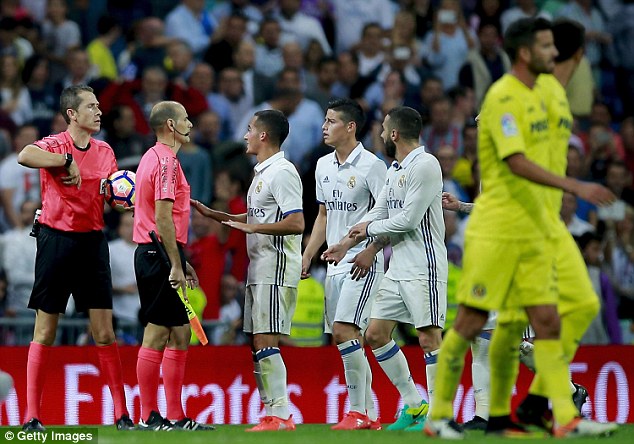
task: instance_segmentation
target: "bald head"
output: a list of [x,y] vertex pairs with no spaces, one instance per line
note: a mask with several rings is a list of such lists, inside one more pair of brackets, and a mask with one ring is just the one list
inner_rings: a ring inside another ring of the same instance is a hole
[[162,129],[167,121],[171,119],[176,121],[183,117],[186,113],[185,109],[182,104],[174,101],[163,101],[158,103],[152,108],[149,120],[150,125],[154,132],[158,134]]

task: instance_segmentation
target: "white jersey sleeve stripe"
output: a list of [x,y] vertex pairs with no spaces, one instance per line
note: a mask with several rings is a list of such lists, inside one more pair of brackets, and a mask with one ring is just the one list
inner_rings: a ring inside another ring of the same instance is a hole
[[303,212],[303,209],[299,208],[301,209],[298,209],[290,210],[282,214],[283,218],[289,215],[294,213]]

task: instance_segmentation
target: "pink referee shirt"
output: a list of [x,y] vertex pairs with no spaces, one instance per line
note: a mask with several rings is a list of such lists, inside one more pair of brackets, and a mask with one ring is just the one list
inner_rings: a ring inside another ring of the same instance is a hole
[[82,180],[80,189],[73,185],[63,185],[61,177],[69,175],[64,167],[48,168],[42,168],[40,176],[42,201],[42,212],[39,222],[52,228],[68,232],[87,232],[101,230],[104,226],[103,214],[104,204],[102,185],[109,175],[118,169],[114,153],[110,146],[105,142],[90,138],[90,144],[88,150],[81,150],[76,147],[69,133],[64,132],[46,137],[34,143],[43,150],[58,154],[71,153],[79,168]]
[[155,217],[155,201],[160,200],[170,200],[174,202],[173,209],[173,220],[175,225],[176,241],[183,246],[187,241],[190,212],[190,188],[176,155],[169,147],[158,142],[143,155],[136,173],[136,198],[135,203],[133,240],[137,243],[148,243],[152,242],[147,232],[154,231],[158,234]]

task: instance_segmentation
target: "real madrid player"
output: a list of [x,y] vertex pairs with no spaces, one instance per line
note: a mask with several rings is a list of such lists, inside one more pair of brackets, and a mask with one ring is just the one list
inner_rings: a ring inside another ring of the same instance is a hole
[[380,193],[374,208],[363,217],[361,222],[351,228],[347,238],[324,253],[325,259],[338,261],[349,242],[357,243],[373,236],[388,236],[393,247],[388,271],[381,283],[371,311],[371,319],[365,337],[381,367],[400,393],[404,404],[397,421],[387,428],[393,430],[421,430],[430,406],[419,393],[412,379],[406,358],[391,336],[397,322],[412,324],[417,329],[420,345],[425,354],[428,393],[433,393],[436,374],[436,360],[441,341],[441,332],[445,322],[448,264],[444,241],[445,229],[441,208],[442,178],[439,162],[418,143],[422,124],[418,111],[408,107],[397,107],[388,112],[383,122],[382,138],[385,142],[388,155],[396,159],[388,171],[385,184]]
[[[384,162],[367,150],[356,139],[365,121],[364,112],[358,103],[349,99],[338,99],[329,103],[322,129],[325,143],[334,148],[334,152],[319,159],[315,170],[316,192],[319,210],[310,239],[302,258],[302,277],[307,278],[312,259],[325,240],[329,246],[335,244],[346,235],[350,227],[359,222],[373,206],[385,181],[386,166]],[[381,425],[376,413],[371,390],[372,374],[360,340],[360,332],[366,328],[373,299],[384,272],[382,244],[365,242],[350,249],[339,265],[329,264],[326,278],[325,329],[327,333],[332,333],[342,358],[350,404],[350,409],[341,422],[333,426],[333,430],[380,429]],[[365,263],[353,269],[353,263]],[[352,274],[355,270],[364,276]]]
[[486,323],[488,311],[498,310],[497,326],[490,347],[491,367],[496,366],[496,377],[491,378],[491,405],[487,432],[508,436],[521,436],[529,433],[510,420],[510,399],[518,368],[517,340],[525,327],[527,315],[536,332],[534,353],[537,371],[544,373],[544,391],[551,400],[556,423],[553,433],[558,436],[593,435],[603,434],[614,427],[581,419],[570,397],[568,389],[568,368],[560,338],[556,284],[553,276],[555,255],[548,241],[552,227],[548,209],[544,204],[544,185],[569,191],[595,203],[609,202],[615,197],[602,187],[555,175],[539,166],[547,163],[550,145],[547,108],[535,87],[537,75],[552,72],[557,54],[549,21],[539,18],[517,20],[505,34],[505,49],[513,61],[512,71],[494,84],[485,98],[479,118],[478,147],[482,173],[482,190],[467,227],[463,275],[458,289],[459,311],[453,327],[446,335],[439,357],[439,379],[433,400],[434,409],[424,429],[427,435],[460,440],[464,433],[453,420],[453,398],[463,367],[465,352]]
[[201,213],[247,233],[247,248],[250,261],[248,271],[245,299],[244,330],[251,339],[256,382],[267,413],[260,424],[248,430],[253,432],[283,430],[295,430],[295,425],[288,409],[287,384],[287,371],[278,347],[280,336],[290,334],[292,316],[296,308],[297,288],[301,272],[301,235],[304,229],[304,221],[302,205],[302,183],[295,167],[286,159],[280,149],[289,132],[288,119],[278,110],[264,110],[255,113],[249,124],[244,138],[247,143],[247,153],[255,155],[258,162],[254,168],[255,174],[247,195],[248,213],[239,215],[230,215],[210,209],[197,201],[191,202]]

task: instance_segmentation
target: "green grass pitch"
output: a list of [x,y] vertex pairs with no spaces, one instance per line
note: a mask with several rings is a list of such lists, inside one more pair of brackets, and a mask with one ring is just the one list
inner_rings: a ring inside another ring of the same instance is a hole
[[[169,444],[253,444],[302,444],[325,443],[366,444],[419,444],[423,440],[431,442],[447,442],[438,440],[431,440],[421,433],[405,432],[369,431],[330,431],[330,425],[318,424],[297,425],[297,431],[291,432],[245,433],[247,426],[237,425],[220,425],[214,432],[159,432],[137,431],[119,432],[115,430],[113,426],[98,426],[98,444]],[[613,436],[600,439],[611,444],[630,444],[634,442],[634,424],[621,425],[617,432]],[[495,444],[503,442],[509,442],[509,439],[485,437],[483,432],[470,432],[464,442],[481,442],[486,439],[487,444]],[[7,442],[4,436],[7,430],[12,430],[17,432],[17,428],[0,427],[0,442]],[[567,442],[583,441],[587,442],[596,438],[580,438],[566,441]],[[536,439],[532,440],[522,439],[523,444],[544,441]]]

